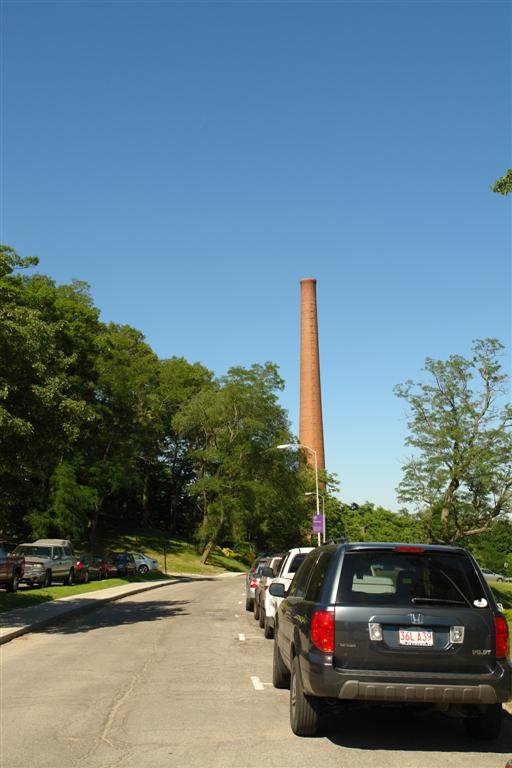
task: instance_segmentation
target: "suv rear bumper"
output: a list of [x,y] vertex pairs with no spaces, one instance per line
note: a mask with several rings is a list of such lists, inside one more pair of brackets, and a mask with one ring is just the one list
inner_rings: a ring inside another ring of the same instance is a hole
[[312,695],[323,697],[370,702],[423,703],[452,704],[489,704],[508,701],[511,697],[512,669],[510,662],[502,661],[497,662],[495,670],[488,675],[456,675],[448,673],[422,674],[395,672],[388,673],[353,670],[337,670],[330,665],[313,663],[310,655],[309,662],[300,666],[305,692]]

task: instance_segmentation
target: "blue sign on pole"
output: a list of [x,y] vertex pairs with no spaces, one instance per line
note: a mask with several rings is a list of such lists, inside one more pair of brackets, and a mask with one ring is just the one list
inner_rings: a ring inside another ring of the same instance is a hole
[[322,533],[324,528],[324,516],[321,514],[314,514],[312,520],[312,529],[314,533]]

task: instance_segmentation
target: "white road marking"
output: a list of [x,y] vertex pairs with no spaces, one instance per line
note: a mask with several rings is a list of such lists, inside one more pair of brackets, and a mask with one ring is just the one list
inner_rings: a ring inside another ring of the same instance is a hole
[[243,601],[241,600],[237,602],[239,603],[237,604],[241,605]]
[[245,634],[243,633],[239,633],[239,636],[238,634],[239,641],[245,641]]
[[257,690],[264,690],[264,685],[259,678],[259,677],[255,676],[251,676],[251,681],[256,691]]

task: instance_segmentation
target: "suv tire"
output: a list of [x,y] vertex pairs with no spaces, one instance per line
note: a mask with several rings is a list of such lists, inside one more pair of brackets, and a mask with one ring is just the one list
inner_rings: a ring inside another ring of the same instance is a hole
[[253,600],[246,598],[246,611],[251,612],[253,609]]
[[496,738],[500,733],[502,721],[502,704],[491,704],[485,706],[480,714],[476,717],[470,717],[464,718],[464,726],[466,731],[471,737],[482,740],[488,740]]
[[258,600],[255,598],[253,602],[253,609],[254,619],[258,621],[260,613],[260,608]]
[[259,612],[259,627],[263,629],[265,624],[265,612],[264,607],[260,605]]
[[312,736],[317,733],[319,722],[319,700],[315,697],[307,696],[304,692],[302,684],[299,661],[297,655],[293,660],[291,673],[290,694],[290,722],[293,733],[299,736]]
[[272,681],[274,687],[280,689],[288,689],[290,686],[290,675],[282,659],[277,642],[277,635],[274,640],[273,663]]
[[147,564],[140,564],[138,568],[138,572],[141,574],[147,574],[149,570],[149,568]]

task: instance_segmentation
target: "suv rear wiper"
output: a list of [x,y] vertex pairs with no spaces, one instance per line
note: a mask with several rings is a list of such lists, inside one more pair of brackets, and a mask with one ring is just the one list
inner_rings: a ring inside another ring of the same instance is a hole
[[459,605],[467,605],[466,601],[461,601],[438,598],[419,597],[410,598],[412,603],[427,603],[436,604]]

